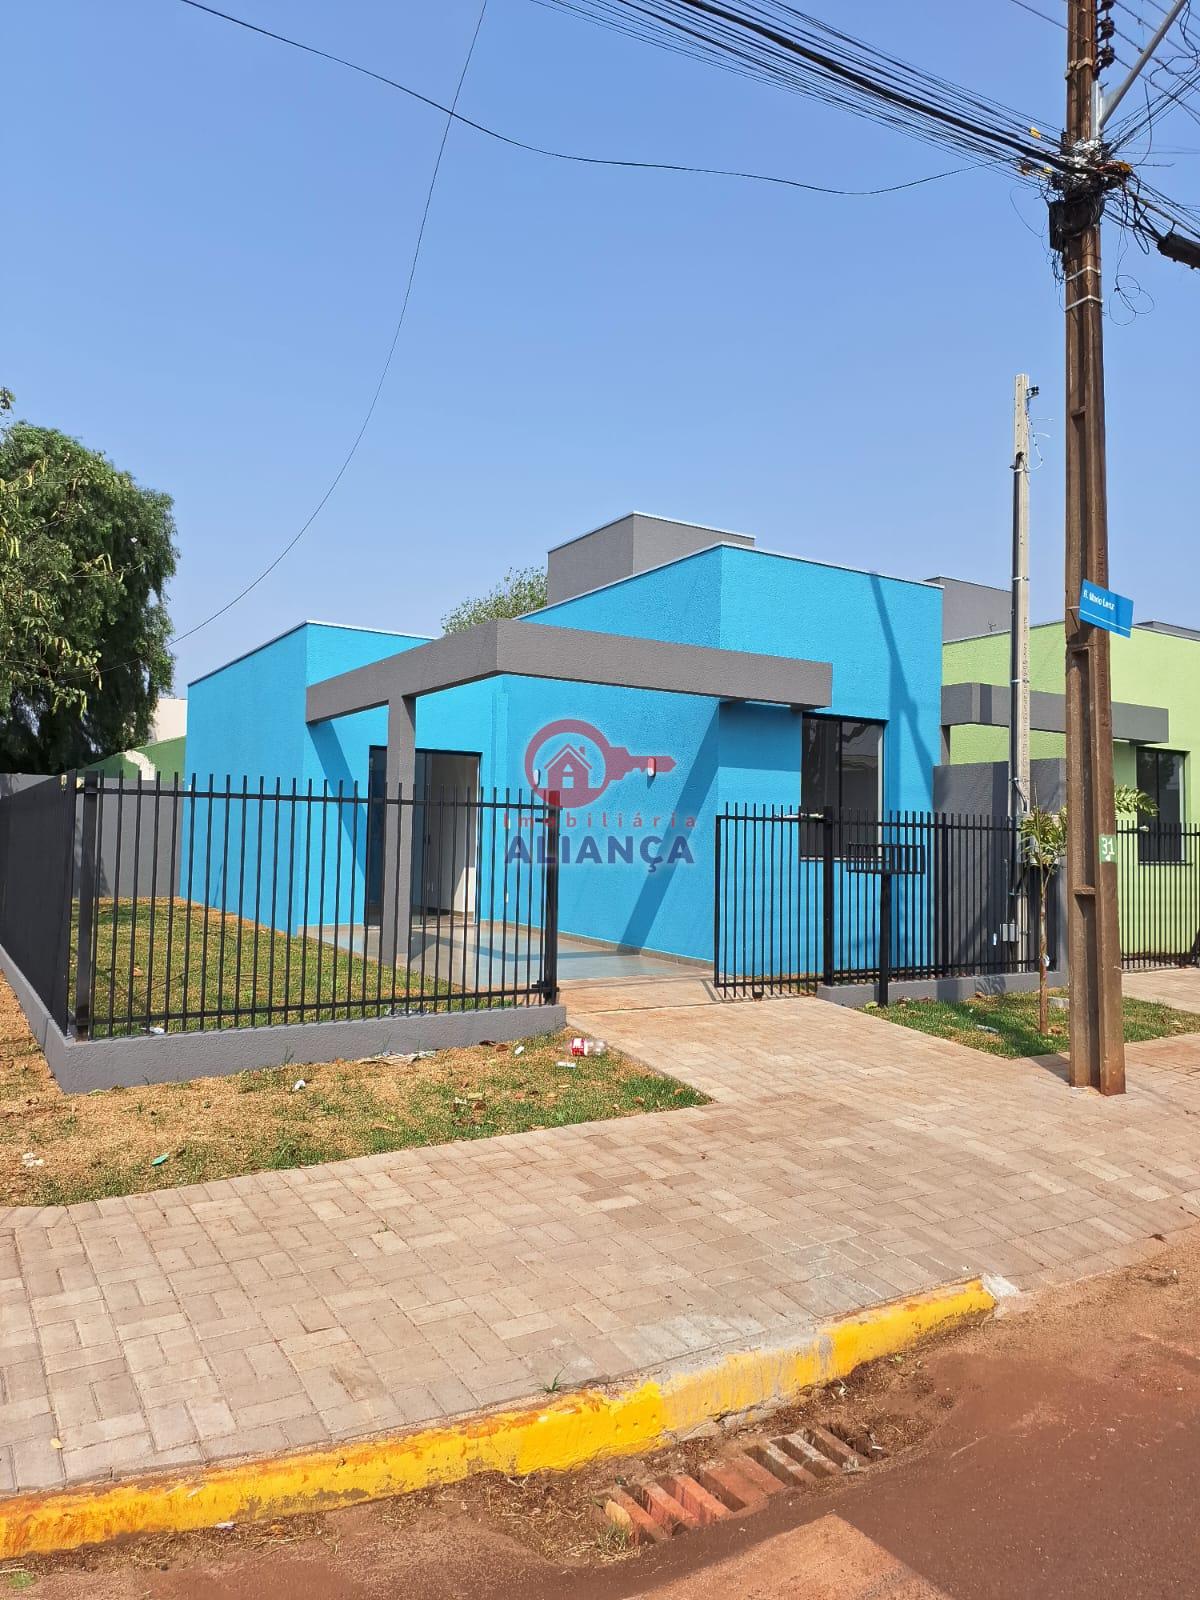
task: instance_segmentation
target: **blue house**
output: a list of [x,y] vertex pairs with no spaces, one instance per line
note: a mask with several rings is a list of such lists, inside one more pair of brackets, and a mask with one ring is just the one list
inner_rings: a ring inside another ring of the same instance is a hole
[[[200,792],[213,782],[267,795],[358,794],[364,805],[351,837],[338,838],[338,882],[314,868],[315,898],[294,889],[281,905],[267,880],[267,858],[309,861],[332,841],[291,830],[261,842],[254,831],[222,853],[218,882],[193,839],[181,867],[181,893],[293,931],[317,923],[356,925],[387,920],[370,801],[397,789],[430,796],[440,835],[414,823],[410,903],[481,921],[502,914],[479,866],[477,797],[556,797],[561,808],[559,918],[562,932],[611,945],[699,959],[712,957],[715,818],[729,806],[853,809],[869,815],[930,808],[940,748],[942,593],[939,587],[758,549],[745,537],[635,513],[549,552],[547,607],[525,618],[431,641],[412,635],[306,621],[189,685],[188,778]],[[508,859],[534,858],[543,841],[517,826],[503,844]]]

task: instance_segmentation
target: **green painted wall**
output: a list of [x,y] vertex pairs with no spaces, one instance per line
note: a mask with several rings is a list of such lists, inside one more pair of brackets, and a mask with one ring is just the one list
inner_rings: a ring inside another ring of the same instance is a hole
[[[1186,821],[1200,824],[1200,786],[1195,759],[1200,755],[1200,641],[1135,629],[1131,639],[1113,638],[1111,651],[1113,699],[1118,701],[1167,707],[1171,734],[1162,747],[1185,752],[1184,813]],[[977,682],[1006,685],[1009,675],[1009,641],[1006,633],[950,643],[944,647],[944,683]],[[1064,689],[1064,652],[1062,624],[1058,623],[1032,628],[1030,646],[1031,688],[1061,694]],[[1001,728],[959,727],[952,730],[950,758],[953,763],[1007,760],[1008,730]],[[1133,746],[1118,743],[1113,751],[1116,783],[1136,783],[1136,758]],[[1064,742],[1060,735],[1034,732],[1031,742],[1033,758],[1062,755]]]
[[[156,770],[165,781],[182,775],[185,765],[185,736],[174,739],[152,742],[137,748],[138,752],[148,758]],[[137,779],[140,769],[123,753],[119,753],[93,765],[90,769],[114,778],[123,775],[128,779]]]
[[[1113,699],[1122,702],[1166,707],[1169,715],[1169,739],[1160,747],[1186,753],[1183,802],[1185,823],[1200,822],[1200,641],[1135,629],[1131,640],[1113,638],[1111,654]],[[1193,859],[1184,867],[1141,864],[1134,836],[1123,833],[1119,845],[1120,920],[1123,950],[1155,962],[1169,961],[1189,949],[1197,935],[1197,862]],[[944,681],[1006,684],[1010,673],[1008,634],[995,634],[972,640],[951,642],[944,647]],[[1031,688],[1061,694],[1064,688],[1064,650],[1062,624],[1051,624],[1031,630]],[[951,730],[951,763],[1008,760],[1008,729],[965,726]],[[1137,785],[1136,747],[1120,741],[1114,745],[1114,779],[1117,784]],[[1035,732],[1031,740],[1033,757],[1063,755],[1063,736]]]

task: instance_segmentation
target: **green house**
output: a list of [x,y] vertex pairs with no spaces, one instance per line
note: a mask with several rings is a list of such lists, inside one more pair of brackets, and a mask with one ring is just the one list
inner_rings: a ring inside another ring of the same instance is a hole
[[[1200,630],[1152,621],[1136,625],[1130,639],[1113,638],[1111,650],[1115,783],[1142,789],[1156,803],[1157,815],[1147,823],[1122,822],[1119,844],[1123,942],[1128,965],[1185,959],[1195,950],[1200,932],[1200,788],[1196,776],[1200,745]],[[945,590],[942,759],[951,782],[944,791],[962,797],[967,768],[975,777],[974,792],[983,793],[982,773],[995,775],[989,793],[1004,796],[1008,754],[1010,654],[1008,591],[937,578]],[[1063,624],[1059,620],[1030,629],[1031,735],[1035,799],[1052,807],[1063,801],[1065,656]]]

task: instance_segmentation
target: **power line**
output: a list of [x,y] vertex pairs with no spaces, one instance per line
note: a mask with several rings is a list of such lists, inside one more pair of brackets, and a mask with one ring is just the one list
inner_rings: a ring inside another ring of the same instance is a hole
[[891,56],[778,0],[555,0],[541,0],[665,49],[672,49],[863,116],[930,143],[1017,165],[1023,176],[1031,176],[1044,166],[1063,171],[1067,162],[1025,115],[902,60]]
[[[447,118],[424,204],[400,313],[380,376],[360,428],[338,470],[299,530],[251,582],[207,617],[167,641],[171,646],[189,639],[237,605],[271,574],[298,544],[328,502],[354,458],[374,414],[403,327],[432,200],[450,126],[456,121],[503,144],[545,157],[589,165],[726,177],[771,184],[838,197],[871,197],[904,191],[972,170],[985,163],[978,162],[886,186],[857,190],[809,183],[779,175],[675,163],[601,157],[565,152],[523,141],[459,113],[457,106],[487,5],[483,2],[451,103],[447,105],[373,69],[196,0],[180,0],[185,5],[244,30],[360,74],[438,111]],[[106,670],[113,671],[137,662],[111,664]]]
[[839,197],[872,197],[898,192],[973,170],[977,163],[927,175],[897,184],[865,189],[854,189],[816,184],[779,175],[724,168],[626,158],[605,157],[568,152],[522,140],[469,117],[402,82],[352,60],[259,25],[196,0],[181,0],[182,4],[286,46],[350,70],[409,97],[498,142],[545,158],[587,165],[724,177],[772,184]]
[[[356,454],[374,414],[394,356],[407,313],[433,198],[456,106],[462,90],[486,12],[487,0],[482,1],[447,115],[427,188],[399,313],[390,344],[376,385],[362,422],[347,453],[333,478],[298,531],[257,576],[228,601],[202,621],[183,633],[175,635],[169,643],[176,644],[189,638],[227,612],[255,589],[284,559],[303,537],[333,494]],[[195,4],[197,0],[184,0],[188,4]]]
[[484,0],[453,98],[448,105],[361,64],[195,0],[181,0],[185,5],[253,33],[363,75],[434,109],[447,118],[425,200],[401,308],[382,371],[362,423],[337,472],[298,531],[254,579],[219,608],[187,630],[172,637],[171,645],[187,640],[234,607],[270,575],[302,539],[330,499],[355,456],[373,416],[392,361],[408,307],[426,225],[450,126],[457,121],[504,144],[546,157],[585,164],[730,177],[836,196],[855,197],[876,196],[910,189],[970,170],[979,162],[895,184],[860,191],[813,184],[783,176],[672,163],[598,157],[558,151],[515,138],[457,112],[457,106],[486,8]]
[[1048,23],[1066,31],[1066,24],[1060,19],[1055,18],[1027,3],[1027,0],[1010,0],[1013,4]]

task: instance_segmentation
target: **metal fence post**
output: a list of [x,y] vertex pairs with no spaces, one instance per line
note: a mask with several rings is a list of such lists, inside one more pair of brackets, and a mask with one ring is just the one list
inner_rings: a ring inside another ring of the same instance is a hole
[[554,1004],[558,999],[559,860],[560,846],[560,793],[551,790],[546,796],[546,857],[544,886],[545,902],[543,922],[543,986],[547,1003]]
[[888,1004],[891,968],[892,874],[885,869],[880,875],[880,900],[878,946],[878,957],[879,967],[877,989],[877,1003],[885,1008]]
[[835,868],[834,831],[835,825],[833,808],[825,807],[822,820],[822,953],[823,983],[827,986],[833,986],[835,979]]
[[720,948],[722,936],[721,901],[723,816],[719,814],[714,817],[713,918],[713,976],[714,986],[719,987],[721,983],[721,955]]
[[[87,1039],[91,1028],[94,976],[93,965],[93,942],[96,889],[98,815],[100,775],[90,771],[83,776],[79,876],[79,909],[76,941],[75,1028],[78,1039]],[[71,797],[71,826],[74,831],[74,793]]]

